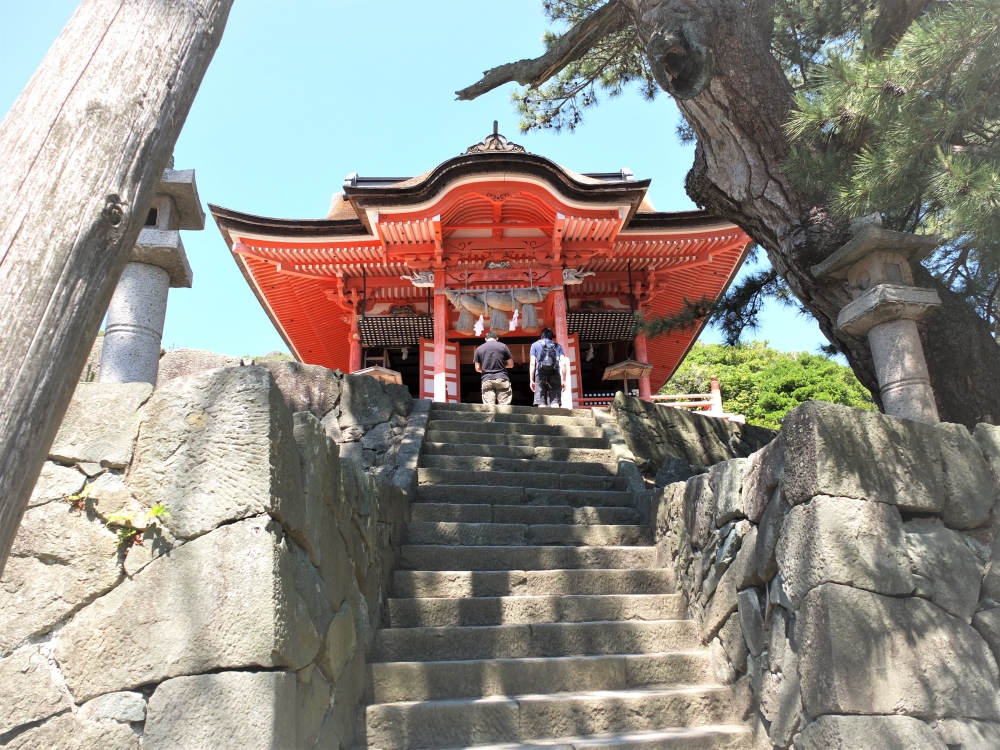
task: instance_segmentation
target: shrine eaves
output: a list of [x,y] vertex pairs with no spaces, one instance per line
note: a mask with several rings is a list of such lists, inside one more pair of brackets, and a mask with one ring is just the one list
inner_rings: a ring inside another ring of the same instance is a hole
[[351,372],[377,366],[410,387],[412,394],[446,402],[478,399],[478,383],[470,360],[485,328],[497,331],[515,354],[515,403],[531,401],[526,389],[527,346],[544,326],[552,328],[570,360],[572,376],[564,391],[576,407],[607,402],[603,370],[624,358],[649,363],[653,369],[635,384],[638,395],[647,397],[669,378],[704,327],[704,323],[648,341],[632,332],[636,312],[655,317],[680,311],[686,301],[718,298],[732,281],[751,243],[743,230],[704,211],[655,212],[646,197],[650,180],[636,180],[627,168],[613,173],[577,174],[510,142],[495,131],[484,140],[428,172],[414,178],[377,178],[348,175],[325,220],[267,219],[211,205],[211,211],[238,266],[296,360]]

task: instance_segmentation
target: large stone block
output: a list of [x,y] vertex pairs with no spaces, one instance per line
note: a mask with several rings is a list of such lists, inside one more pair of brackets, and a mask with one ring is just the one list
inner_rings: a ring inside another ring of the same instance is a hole
[[313,748],[317,742],[330,702],[331,688],[321,673],[313,664],[297,673],[296,718],[296,748]]
[[75,510],[66,502],[52,502],[26,511],[15,539],[11,554],[0,580],[0,653],[8,652],[30,637],[46,632],[77,609],[116,586],[123,576],[117,536],[92,514]]
[[782,438],[787,461],[781,481],[789,502],[795,506],[819,494],[864,499],[897,505],[904,511],[941,514],[946,524],[956,528],[970,528],[985,522],[996,498],[997,490],[988,466],[980,450],[965,428],[957,425],[931,425],[819,402],[810,402],[790,411],[783,422]]
[[984,722],[967,719],[958,719],[952,718],[936,722],[936,730],[940,737],[946,745],[963,750],[995,750],[1000,747],[1000,724],[989,722]]
[[979,612],[973,616],[971,624],[982,637],[988,645],[998,662],[1000,664],[1000,607]]
[[712,467],[709,473],[709,480],[715,496],[715,522],[717,526],[721,526],[731,520],[746,517],[741,490],[741,486],[743,477],[742,472],[746,459],[741,458],[725,462]]
[[79,613],[58,635],[55,654],[71,691],[78,702],[106,693],[127,690],[176,676],[226,669],[253,667],[300,669],[308,664],[319,650],[319,640],[302,597],[296,592],[290,553],[279,526],[265,515],[227,525],[180,547],[148,564],[135,576]]
[[152,386],[147,383],[80,383],[77,388],[49,453],[50,459],[66,464],[81,463],[92,463],[111,468],[125,468],[131,460],[140,421],[139,409],[150,397]]
[[43,466],[42,470],[28,503],[29,508],[65,498],[77,494],[81,491],[87,476],[75,468],[65,466],[51,462],[46,462]]
[[127,724],[105,721],[83,721],[70,712],[55,717],[37,727],[18,735],[3,746],[5,750],[140,750],[140,736]]
[[795,632],[799,650],[803,702],[808,715],[903,713],[927,718],[957,716],[989,720],[1000,718],[997,663],[985,642],[971,627],[921,598],[893,598],[835,584],[825,584],[809,592],[797,614]]
[[924,722],[908,716],[824,716],[805,726],[795,750],[949,750],[936,733]]
[[97,720],[116,721],[122,723],[144,722],[146,717],[146,698],[142,693],[126,691],[102,695],[87,702],[81,706],[78,712],[78,717],[82,720]]
[[978,604],[982,578],[982,567],[960,534],[944,527],[939,520],[921,520],[909,521],[905,525],[905,535],[911,571],[917,578],[917,593],[969,624]]
[[162,502],[171,514],[165,524],[177,538],[191,538],[207,532],[223,523],[282,508],[301,504],[300,467],[293,435],[292,417],[268,370],[257,367],[242,367],[208,371],[196,376],[172,380],[157,389],[144,410],[143,423],[128,484],[138,500],[149,507]]
[[645,402],[623,394],[616,396],[612,412],[628,447],[646,474],[655,475],[666,460],[672,457],[683,458],[690,466],[709,466],[753,453],[774,439],[776,432],[762,428],[741,424],[684,410],[680,410]]
[[296,540],[307,550],[314,565],[321,566],[323,548],[331,533],[337,533],[332,525],[333,518],[332,514],[337,504],[340,476],[340,462],[339,451],[333,441],[328,438],[320,420],[307,411],[294,414],[294,436],[297,448],[302,491],[301,502],[282,501],[275,509],[275,514]]
[[413,410],[414,404],[414,400],[407,385],[387,383],[383,386],[386,394],[392,403],[394,411],[398,414],[405,417],[410,415]]
[[291,672],[230,672],[180,677],[168,680],[158,686],[150,699],[143,746],[144,750],[219,750],[223,748],[238,748],[242,750],[287,750],[291,747],[307,747],[296,743],[296,677]]
[[701,474],[690,479],[686,484],[684,495],[684,514],[685,524],[690,533],[692,545],[698,548],[704,547],[715,528],[715,498],[707,474]]
[[49,661],[40,652],[38,645],[30,645],[17,650],[7,657],[0,660],[0,737],[18,727],[45,719],[57,713],[71,708],[72,704],[67,695],[60,691],[54,680]]
[[393,413],[393,402],[386,394],[380,382],[368,375],[346,375],[343,380],[340,408],[339,426],[343,428],[354,426],[369,426],[389,421]]
[[778,573],[778,567],[776,553],[778,540],[780,539],[786,515],[790,511],[790,507],[779,489],[775,491],[770,501],[767,505],[760,520],[756,544],[755,557],[757,565],[757,574],[762,581],[768,582]]
[[254,364],[269,370],[289,409],[292,413],[307,411],[321,419],[333,409],[341,395],[342,375],[338,375],[336,371],[317,365],[310,365],[291,361],[265,360],[255,360]]
[[910,570],[901,517],[897,508],[887,504],[847,498],[818,496],[806,504],[793,507],[785,518],[776,553],[778,565],[792,608],[796,609],[809,591],[820,584],[831,582],[845,584],[887,595],[905,595],[914,592],[915,582]]
[[986,522],[999,494],[991,470],[984,457],[979,444],[962,424],[943,423],[936,426],[936,430],[942,442],[942,462],[947,499],[941,518],[948,527],[962,529],[974,528]]
[[242,364],[239,358],[196,349],[176,349],[168,351],[159,359],[157,381],[157,386],[163,386],[167,381],[180,377],[184,377],[199,374],[208,370],[234,367],[238,367]]
[[760,520],[769,501],[778,485],[785,461],[783,440],[779,437],[748,457],[743,466],[742,495],[745,514],[752,521],[756,523]]

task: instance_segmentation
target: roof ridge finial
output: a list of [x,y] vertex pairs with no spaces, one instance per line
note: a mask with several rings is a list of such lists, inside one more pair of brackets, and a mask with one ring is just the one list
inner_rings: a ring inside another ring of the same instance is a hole
[[506,137],[499,133],[498,128],[498,120],[493,120],[493,132],[485,137],[483,141],[468,148],[464,153],[466,154],[490,152],[527,153],[523,146],[509,142]]

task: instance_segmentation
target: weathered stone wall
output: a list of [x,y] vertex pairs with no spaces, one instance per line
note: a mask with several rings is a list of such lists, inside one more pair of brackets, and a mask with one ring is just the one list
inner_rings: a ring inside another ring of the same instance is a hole
[[644,401],[618,392],[611,410],[641,471],[661,486],[690,477],[700,469],[725,461],[746,456],[762,448],[776,437],[777,432],[764,428],[736,423],[686,410],[676,409]]
[[716,464],[709,472],[655,491],[650,508],[661,559],[674,567],[679,585],[712,648],[721,677],[753,693],[760,728],[774,747],[804,750],[983,750],[1000,748],[1000,574],[1000,523],[995,510],[1000,472],[1000,428],[980,424],[972,435],[959,424],[933,426],[813,401],[788,413],[779,438],[751,456]]
[[[408,494],[391,481],[406,476],[409,455],[420,448],[419,413],[398,433],[414,402],[398,399],[376,413],[354,407],[360,391],[366,407],[392,397],[377,382],[286,362],[178,373],[157,385],[81,383],[26,512],[0,585],[0,747],[97,749],[194,750],[213,748],[351,748],[357,711],[365,690],[365,652],[372,642],[408,516]],[[362,438],[379,425],[391,424],[385,450],[369,463],[341,459],[342,448],[329,435],[360,423]]]

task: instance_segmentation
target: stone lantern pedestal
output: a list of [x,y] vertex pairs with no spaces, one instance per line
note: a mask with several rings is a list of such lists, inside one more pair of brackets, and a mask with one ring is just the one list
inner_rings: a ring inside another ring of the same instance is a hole
[[168,170],[164,173],[143,228],[109,306],[102,350],[99,380],[103,382],[146,382],[156,384],[162,338],[169,288],[176,287],[190,288],[194,279],[180,236],[180,230],[200,230],[204,228],[205,214],[201,207],[195,183],[194,170]]
[[837,328],[854,335],[867,335],[880,387],[880,392],[886,414],[932,424],[940,422],[916,322],[929,316],[941,303],[936,290],[914,286],[910,264],[927,256],[939,243],[938,237],[903,233],[884,229],[875,222],[861,223],[852,240],[822,263],[811,268],[814,276],[847,279],[854,300],[843,308],[837,319]]

